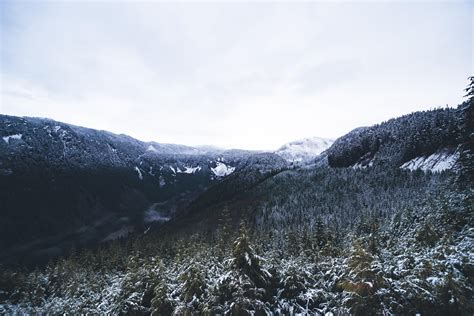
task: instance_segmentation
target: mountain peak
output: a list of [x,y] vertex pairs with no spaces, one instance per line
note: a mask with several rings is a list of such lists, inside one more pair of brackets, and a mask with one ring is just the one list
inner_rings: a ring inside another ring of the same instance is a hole
[[317,137],[309,137],[311,138],[306,138],[287,143],[278,149],[275,153],[286,160],[290,162],[302,162],[310,160],[316,157],[331,146],[335,140],[325,138]]

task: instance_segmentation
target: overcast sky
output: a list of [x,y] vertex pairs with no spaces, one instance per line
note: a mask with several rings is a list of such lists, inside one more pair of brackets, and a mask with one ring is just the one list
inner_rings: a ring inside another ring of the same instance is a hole
[[455,106],[461,102],[468,75],[473,75],[473,4],[468,2],[457,2],[323,3],[278,4],[264,3],[181,3],[177,4],[125,2],[49,2],[45,3],[1,1],[1,93],[0,114],[47,117],[73,124],[127,134],[139,139],[192,145],[211,144],[227,148],[272,149],[292,140],[313,136],[336,138],[357,127],[374,124],[413,111],[448,105]]

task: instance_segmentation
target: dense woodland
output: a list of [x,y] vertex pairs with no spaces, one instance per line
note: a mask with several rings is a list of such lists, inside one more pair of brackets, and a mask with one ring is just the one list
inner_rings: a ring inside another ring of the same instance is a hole
[[[322,315],[474,315],[474,249],[473,128],[474,78],[471,88],[467,90],[469,100],[455,110],[436,110],[425,116],[436,121],[431,126],[451,136],[426,143],[427,148],[408,149],[398,154],[408,156],[390,165],[376,165],[362,169],[335,168],[325,165],[279,169],[245,182],[237,174],[222,181],[190,206],[187,213],[168,225],[93,248],[73,251],[71,255],[35,269],[4,268],[0,270],[0,313],[89,313],[173,315],[290,315],[299,314]],[[397,167],[413,152],[433,152],[442,146],[456,144],[460,156],[456,169],[437,173],[403,170]],[[387,156],[379,154],[385,160],[398,145],[387,145],[383,138],[376,152],[387,152]],[[337,154],[333,163],[352,165],[361,158],[344,160]],[[389,128],[397,130],[389,121],[381,134]],[[435,119],[440,115],[447,118],[441,123]]]

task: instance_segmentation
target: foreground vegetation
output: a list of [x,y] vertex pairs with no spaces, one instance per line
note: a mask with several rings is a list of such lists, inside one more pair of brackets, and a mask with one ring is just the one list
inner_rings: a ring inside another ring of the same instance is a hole
[[262,232],[255,229],[255,225],[242,223],[235,231],[228,209],[223,208],[218,229],[211,233],[169,234],[167,238],[162,235],[144,235],[125,241],[113,243],[96,250],[77,253],[35,271],[20,271],[2,270],[0,285],[3,303],[0,307],[2,313],[27,312],[72,313],[152,314],[157,315],[224,314],[247,315],[308,313],[313,314],[351,314],[356,315],[381,314],[472,315],[474,311],[473,296],[474,266],[474,235],[472,205],[472,191],[450,192],[415,210],[403,210],[395,214],[384,224],[375,217],[362,219],[344,237],[334,233],[322,220],[316,220],[314,226]]

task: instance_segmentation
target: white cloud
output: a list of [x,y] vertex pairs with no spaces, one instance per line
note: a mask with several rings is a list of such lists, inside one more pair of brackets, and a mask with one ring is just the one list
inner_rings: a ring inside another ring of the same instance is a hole
[[275,148],[287,141],[310,136],[336,137],[358,126],[371,124],[412,111],[447,104],[454,106],[462,100],[462,91],[468,75],[473,73],[472,58],[472,5],[468,3],[345,3],[255,4],[140,3],[52,2],[44,4],[6,2],[1,5],[1,67],[2,79],[0,113],[47,117],[75,124],[129,134],[140,139],[189,144],[212,144],[227,147],[256,148]]

